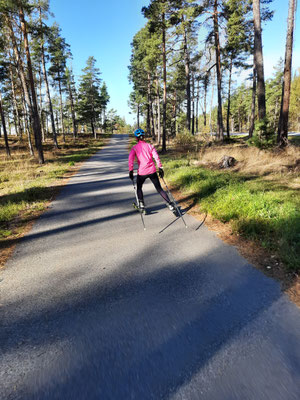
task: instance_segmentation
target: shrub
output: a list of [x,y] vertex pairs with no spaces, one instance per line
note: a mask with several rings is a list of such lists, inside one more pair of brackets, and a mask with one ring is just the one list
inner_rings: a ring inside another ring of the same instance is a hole
[[186,149],[193,149],[197,142],[195,136],[190,133],[189,131],[185,130],[184,131],[176,135],[175,142],[175,144],[179,147]]
[[254,136],[248,140],[248,144],[260,148],[260,149],[274,146],[274,145],[276,141],[275,135],[270,126],[267,118],[263,119],[265,120],[260,120],[255,122]]

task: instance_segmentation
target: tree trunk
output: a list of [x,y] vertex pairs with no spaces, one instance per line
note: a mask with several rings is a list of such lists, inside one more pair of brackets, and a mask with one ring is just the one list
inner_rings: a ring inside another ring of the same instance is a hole
[[6,154],[9,158],[11,155],[8,140],[7,132],[6,127],[5,117],[3,109],[2,98],[1,92],[0,94],[0,109],[1,119],[3,130],[5,144]]
[[137,128],[141,127],[140,126],[140,105],[138,102],[137,107]]
[[278,116],[279,101],[278,96],[276,99],[274,113],[273,127],[271,127],[275,130],[274,131],[276,130],[276,122],[277,120],[279,124],[279,119],[280,115]]
[[46,112],[45,123],[46,135],[47,139],[49,137],[49,133],[48,120],[48,116]]
[[60,106],[60,114],[61,122],[62,132],[63,140],[64,144],[66,142],[65,137],[64,121],[63,116],[63,108],[62,95],[61,82],[60,77],[59,75],[58,84],[59,88]]
[[56,109],[55,116],[56,130],[56,132],[59,132],[59,114],[57,110]]
[[289,0],[288,24],[287,33],[286,43],[285,58],[285,63],[283,79],[282,96],[280,114],[278,128],[278,132],[277,139],[279,146],[283,147],[287,145],[288,141],[288,130],[289,108],[290,99],[291,77],[293,42],[294,24],[296,5],[296,0]]
[[265,88],[264,72],[263,53],[262,46],[261,25],[260,4],[260,0],[253,0],[253,7],[254,29],[254,62],[256,70],[257,76],[257,85],[258,107],[258,115],[260,121],[264,120],[266,116],[266,111]]
[[71,108],[71,113],[73,128],[73,139],[75,140],[77,137],[77,128],[75,112],[73,97],[72,89],[70,83],[68,86],[69,91],[69,95]]
[[150,119],[151,135],[152,138],[155,142],[155,125],[153,109],[153,103],[151,97],[150,100]]
[[231,93],[231,89],[232,71],[233,61],[231,56],[229,70],[228,94],[228,98],[227,113],[227,119],[226,123],[227,129],[227,137],[229,140],[230,136],[230,109]]
[[[186,97],[187,105],[186,124],[186,128],[189,132],[191,129],[191,99],[190,68],[190,60],[188,50],[187,37],[186,30],[184,27],[183,32],[183,44],[184,58],[185,68],[186,88]],[[184,25],[184,18],[182,15],[182,22]]]
[[35,144],[38,154],[39,163],[42,164],[44,163],[44,159],[42,143],[41,138],[41,128],[39,116],[35,89],[32,69],[30,53],[27,34],[27,29],[23,10],[21,6],[19,9],[19,13],[21,25],[21,29],[23,34],[24,41],[24,45],[27,61],[27,65],[29,80],[30,87],[31,91],[32,107],[32,117],[33,125],[35,140]]
[[208,80],[208,73],[205,74],[204,87],[204,105],[203,109],[204,125],[205,127],[207,123],[207,111],[206,113],[207,107],[207,98]]
[[151,135],[151,115],[150,104],[150,100],[151,82],[150,75],[148,72],[147,79],[147,134],[150,135]]
[[93,119],[91,119],[91,123],[92,133],[95,139],[97,139],[96,132],[95,131]]
[[154,140],[155,142],[157,139],[158,132],[157,127],[157,115],[156,98],[152,104],[152,108],[153,122]]
[[173,116],[172,131],[172,135],[175,136],[176,136],[176,128],[177,112],[177,91],[175,87],[174,93],[173,110]]
[[194,96],[195,90],[195,82],[194,75],[192,75],[192,83],[191,100],[192,107],[191,118],[191,132],[193,136],[195,133],[195,98],[195,94]]
[[42,90],[42,78],[41,71],[39,68],[39,87],[40,105],[39,104],[40,112],[40,120],[41,126],[42,142],[45,142],[45,130],[43,118],[43,107]]
[[11,84],[13,101],[14,110],[14,114],[16,119],[16,132],[21,141],[22,139],[22,132],[20,116],[16,94],[15,85],[13,74],[12,63],[12,58],[10,54],[10,59],[9,68]]
[[162,13],[162,22],[163,26],[162,35],[163,59],[163,122],[162,143],[162,152],[165,153],[166,151],[166,129],[167,107],[167,82],[166,61],[166,36],[165,17],[165,13]]
[[157,137],[157,144],[160,145],[161,139],[161,121],[160,106],[160,102],[159,85],[159,81],[157,76],[156,79],[156,89],[157,107],[157,128],[158,132]]
[[196,133],[199,132],[199,107],[200,91],[200,83],[198,79],[197,91],[196,98]]
[[46,88],[47,97],[48,99],[49,109],[51,124],[52,131],[53,141],[55,148],[59,148],[57,140],[57,136],[55,124],[55,120],[54,116],[52,103],[49,86],[48,78],[46,68],[44,50],[44,48],[42,44],[41,46],[42,66],[43,70],[44,80]]
[[210,107],[209,122],[210,133],[212,133],[212,110],[214,95],[214,91],[215,85],[214,86],[215,76],[216,75],[215,70],[213,71],[212,86],[212,91],[210,103]]
[[33,157],[34,154],[30,134],[30,127],[26,125],[28,125],[26,105],[29,111],[30,117],[30,122],[32,122],[33,117],[31,100],[30,95],[25,76],[23,61],[21,57],[12,26],[11,20],[8,18],[6,18],[6,22],[8,27],[13,49],[13,51],[17,66],[17,71],[22,85],[23,97],[22,97],[24,116],[25,120],[25,124],[27,127],[28,136],[30,153]]
[[222,117],[222,81],[221,70],[220,47],[219,33],[218,20],[218,0],[214,0],[214,12],[213,16],[214,26],[214,38],[215,42],[216,62],[217,79],[218,97],[218,138],[221,140],[225,139],[224,138],[223,115]]
[[252,95],[251,114],[249,130],[249,137],[251,138],[253,136],[255,120],[255,116],[256,100],[256,70],[254,65],[253,72],[253,78]]
[[28,114],[26,107],[26,103],[24,91],[22,86],[22,93],[21,98],[23,111],[24,117],[24,131],[27,132],[28,145],[29,151],[31,156],[34,156],[34,150],[31,138],[31,123],[27,120],[31,118],[30,113]]

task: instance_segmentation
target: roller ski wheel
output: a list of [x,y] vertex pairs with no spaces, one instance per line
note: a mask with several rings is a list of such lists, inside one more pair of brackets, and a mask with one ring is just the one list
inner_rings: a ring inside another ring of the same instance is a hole
[[168,207],[170,211],[174,214],[174,216],[178,217],[179,215],[178,211],[174,204],[175,203],[171,203],[167,205],[169,206]]
[[134,209],[142,214],[146,215],[146,211],[145,207],[139,207],[134,201],[133,206]]

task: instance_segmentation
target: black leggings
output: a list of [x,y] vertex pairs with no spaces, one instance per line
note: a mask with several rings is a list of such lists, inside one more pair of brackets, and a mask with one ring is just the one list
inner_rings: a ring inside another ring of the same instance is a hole
[[144,183],[147,178],[151,178],[150,179],[154,185],[157,191],[163,198],[166,202],[170,203],[170,200],[167,193],[162,189],[157,173],[155,171],[155,173],[147,175],[137,175],[137,191],[138,199],[143,202],[143,194],[142,187]]

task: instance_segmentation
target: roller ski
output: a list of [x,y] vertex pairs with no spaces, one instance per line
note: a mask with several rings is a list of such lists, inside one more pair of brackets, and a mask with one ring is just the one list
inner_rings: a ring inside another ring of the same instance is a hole
[[133,204],[133,208],[142,214],[145,215],[147,214],[147,211],[146,210],[143,202],[139,202],[139,203],[138,205],[135,201]]
[[[135,184],[133,179],[132,178],[132,182],[135,194],[136,200],[133,204],[134,209],[138,210],[141,217],[141,219],[144,230],[146,230],[145,221],[144,223],[144,218],[145,210],[144,203],[138,200],[137,192]],[[143,210],[142,209],[142,204],[143,206]],[[143,211],[144,210],[144,213]]]

